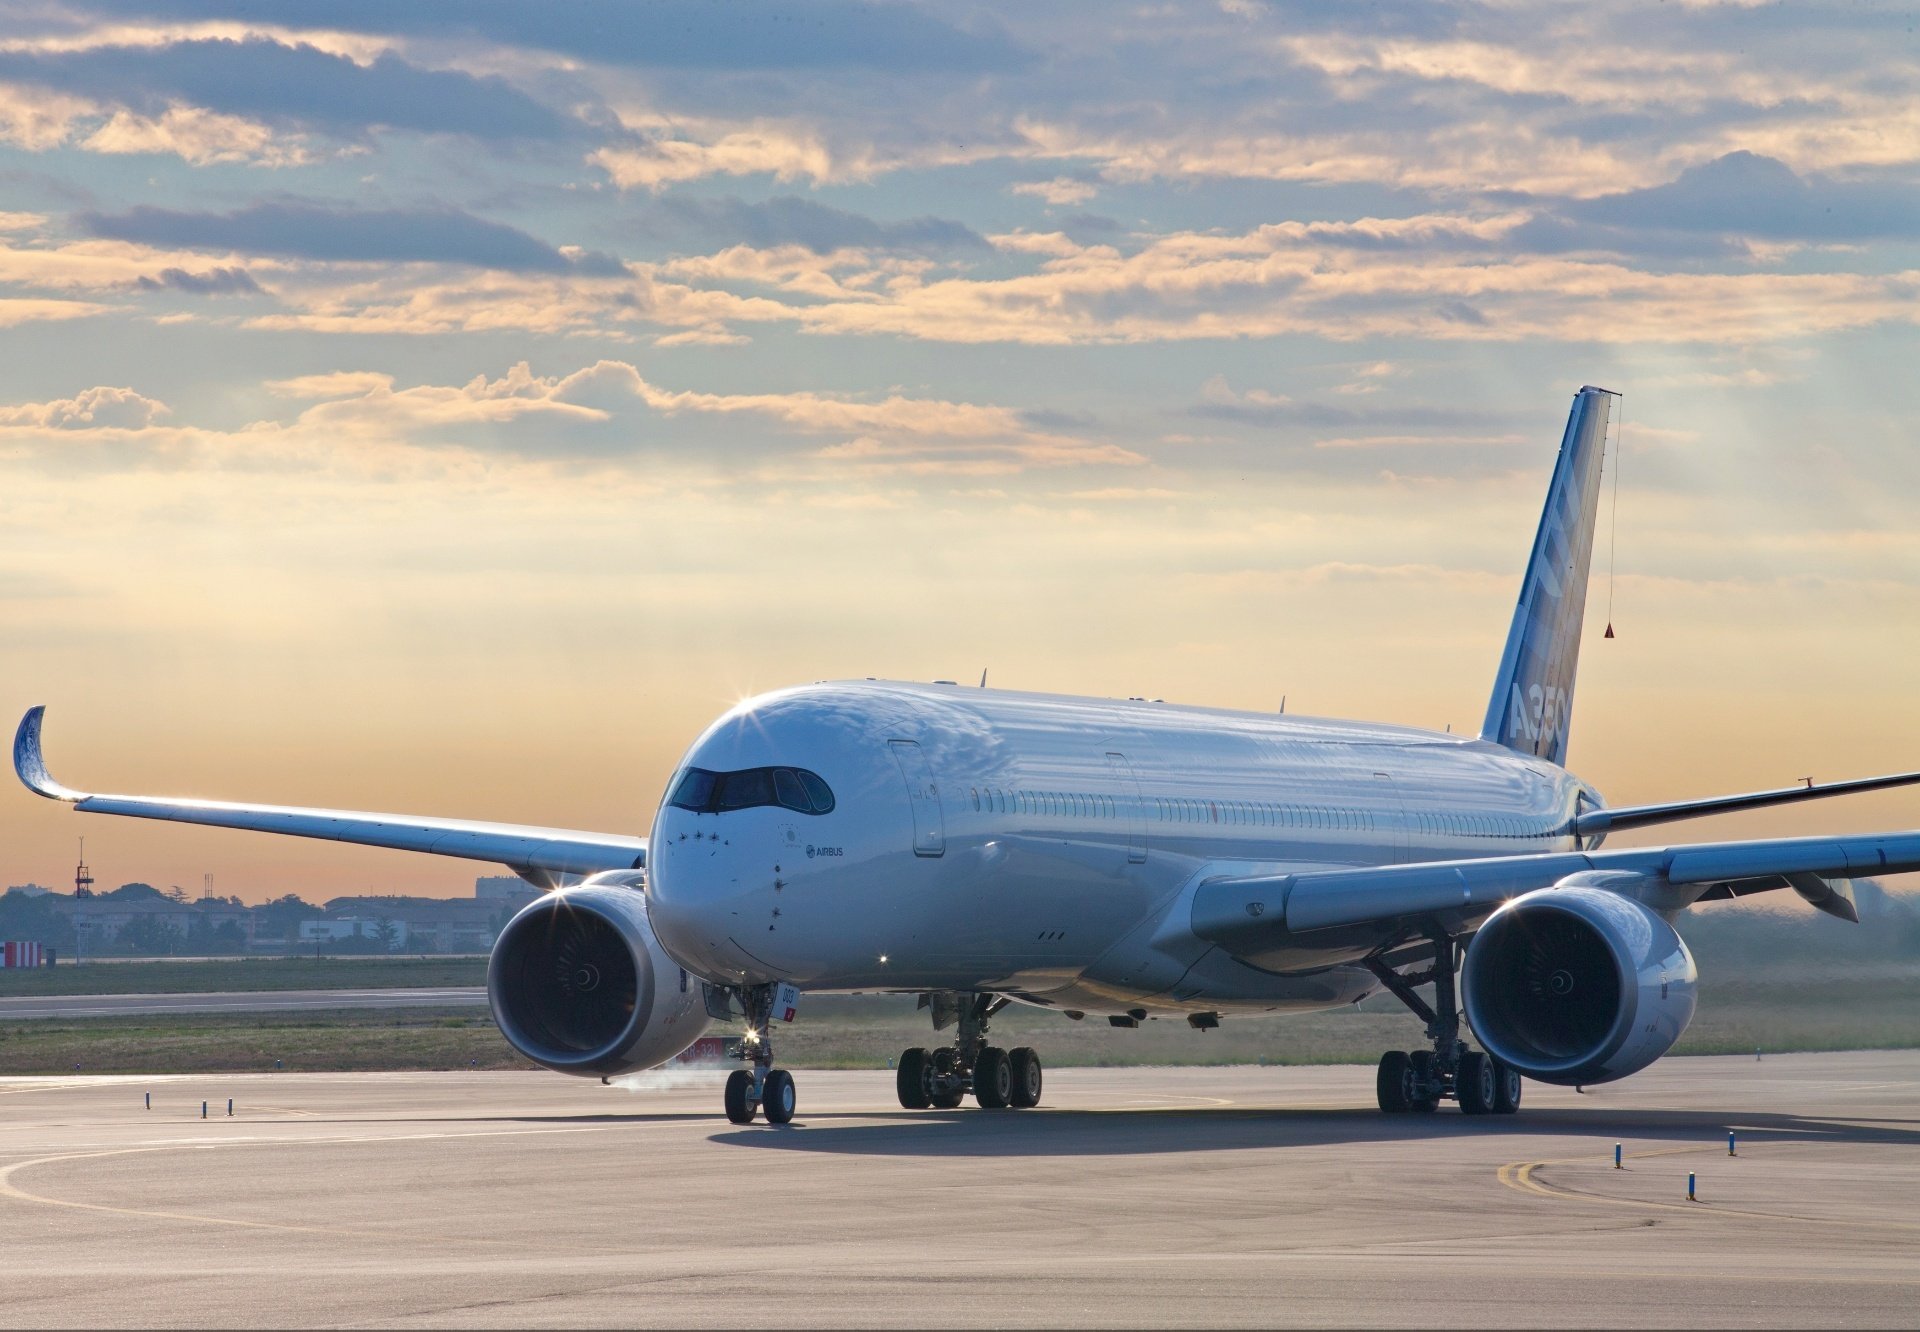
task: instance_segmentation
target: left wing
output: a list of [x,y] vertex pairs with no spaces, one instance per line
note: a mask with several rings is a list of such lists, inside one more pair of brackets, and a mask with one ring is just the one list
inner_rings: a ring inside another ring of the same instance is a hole
[[44,708],[36,705],[22,719],[14,741],[14,765],[21,780],[38,795],[72,804],[78,810],[267,832],[502,863],[540,887],[556,887],[562,875],[585,875],[607,870],[645,868],[646,838],[540,827],[377,813],[230,803],[180,798],[94,794],[74,790],[50,778],[40,743]]
[[1504,901],[1578,876],[1605,875],[1604,885],[1630,892],[1655,909],[1675,909],[1700,901],[1790,887],[1827,913],[1857,921],[1847,879],[1920,870],[1920,831],[1835,837],[1758,840],[1602,851],[1555,853],[1265,876],[1223,877],[1203,882],[1193,894],[1192,932],[1252,961],[1289,934],[1436,916],[1457,932],[1474,927]]
[[1811,784],[1736,795],[1654,805],[1594,808],[1575,817],[1574,832],[1582,837],[1593,837],[1612,832],[1699,817],[1770,807],[1807,800],[1868,792],[1920,783],[1920,773],[1905,773],[1816,785]]

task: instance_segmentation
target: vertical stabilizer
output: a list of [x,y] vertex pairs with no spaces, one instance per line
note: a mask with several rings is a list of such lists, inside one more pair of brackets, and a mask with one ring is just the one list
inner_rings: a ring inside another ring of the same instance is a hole
[[1614,393],[1587,385],[1575,397],[1480,737],[1519,752],[1564,765],[1598,504],[1602,461]]

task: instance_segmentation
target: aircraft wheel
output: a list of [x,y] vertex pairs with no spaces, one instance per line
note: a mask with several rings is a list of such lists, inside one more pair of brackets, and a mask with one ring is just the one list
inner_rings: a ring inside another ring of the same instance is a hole
[[1408,1054],[1411,1071],[1411,1079],[1408,1091],[1410,1100],[1409,1109],[1416,1113],[1431,1113],[1436,1110],[1439,1102],[1438,1083],[1434,1068],[1435,1058],[1433,1051],[1419,1050]]
[[1010,1104],[1015,1108],[1030,1108],[1036,1106],[1041,1098],[1043,1074],[1040,1058],[1032,1048],[1018,1047],[1008,1053],[1011,1072],[1011,1089]]
[[1470,1051],[1461,1055],[1456,1075],[1456,1095],[1462,1114],[1479,1115],[1490,1113],[1494,1110],[1497,1092],[1497,1078],[1493,1060],[1485,1054],[1477,1051]]
[[1383,1054],[1379,1062],[1376,1081],[1378,1105],[1382,1112],[1392,1114],[1407,1113],[1413,1109],[1411,1060],[1407,1052],[1391,1051]]
[[795,1112],[797,1101],[794,1079],[788,1071],[780,1069],[768,1070],[764,1080],[762,1108],[769,1123],[784,1125],[791,1121]]
[[1011,1065],[1006,1050],[989,1046],[981,1049],[975,1061],[973,1076],[974,1095],[980,1108],[987,1109],[1007,1108],[1013,1089]]
[[928,1087],[928,1066],[929,1052],[923,1048],[909,1048],[901,1053],[897,1062],[896,1079],[897,1094],[901,1107],[909,1109],[926,1109],[931,1103]]
[[1522,1077],[1515,1068],[1489,1056],[1489,1061],[1495,1065],[1495,1092],[1493,1109],[1496,1114],[1512,1114],[1518,1111],[1522,1097]]
[[753,1076],[747,1069],[737,1069],[730,1074],[725,1086],[724,1102],[727,1119],[736,1124],[747,1124],[753,1122],[755,1109],[751,1099]]

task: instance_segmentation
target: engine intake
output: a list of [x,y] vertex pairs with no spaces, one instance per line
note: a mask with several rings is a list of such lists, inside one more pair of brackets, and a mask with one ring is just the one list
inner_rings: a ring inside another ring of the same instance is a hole
[[1697,971],[1683,940],[1664,919],[1632,898],[1596,887],[1568,886],[1531,892],[1501,907],[1481,927],[1468,948],[1461,975],[1461,999],[1474,1033],[1486,1050],[1535,1080],[1566,1085],[1602,1083],[1634,1074],[1670,1050],[1695,1012]]
[[488,966],[488,993],[495,1021],[510,1044],[529,1059],[554,1071],[591,1076],[606,1076],[654,1066],[696,1041],[708,1026],[698,986],[660,948],[647,918],[644,895],[636,885],[599,880],[549,893],[517,913],[496,939]]

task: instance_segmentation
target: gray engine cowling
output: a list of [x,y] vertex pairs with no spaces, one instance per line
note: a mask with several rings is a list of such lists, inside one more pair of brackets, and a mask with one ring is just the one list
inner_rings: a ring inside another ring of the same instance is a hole
[[1534,891],[1505,904],[1483,924],[1468,947],[1461,974],[1461,1000],[1475,1036],[1486,1050],[1533,1079],[1564,1085],[1603,1083],[1636,1073],[1668,1051],[1686,1028],[1695,1011],[1697,974],[1691,952],[1667,921],[1634,899],[1596,888],[1575,886]]
[[494,1019],[508,1042],[525,1057],[553,1071],[584,1076],[611,1076],[659,1065],[693,1044],[710,1026],[698,980],[687,975],[661,948],[648,921],[645,897],[632,874],[598,875],[580,886],[552,891],[519,911],[499,934],[489,959],[487,988]]

